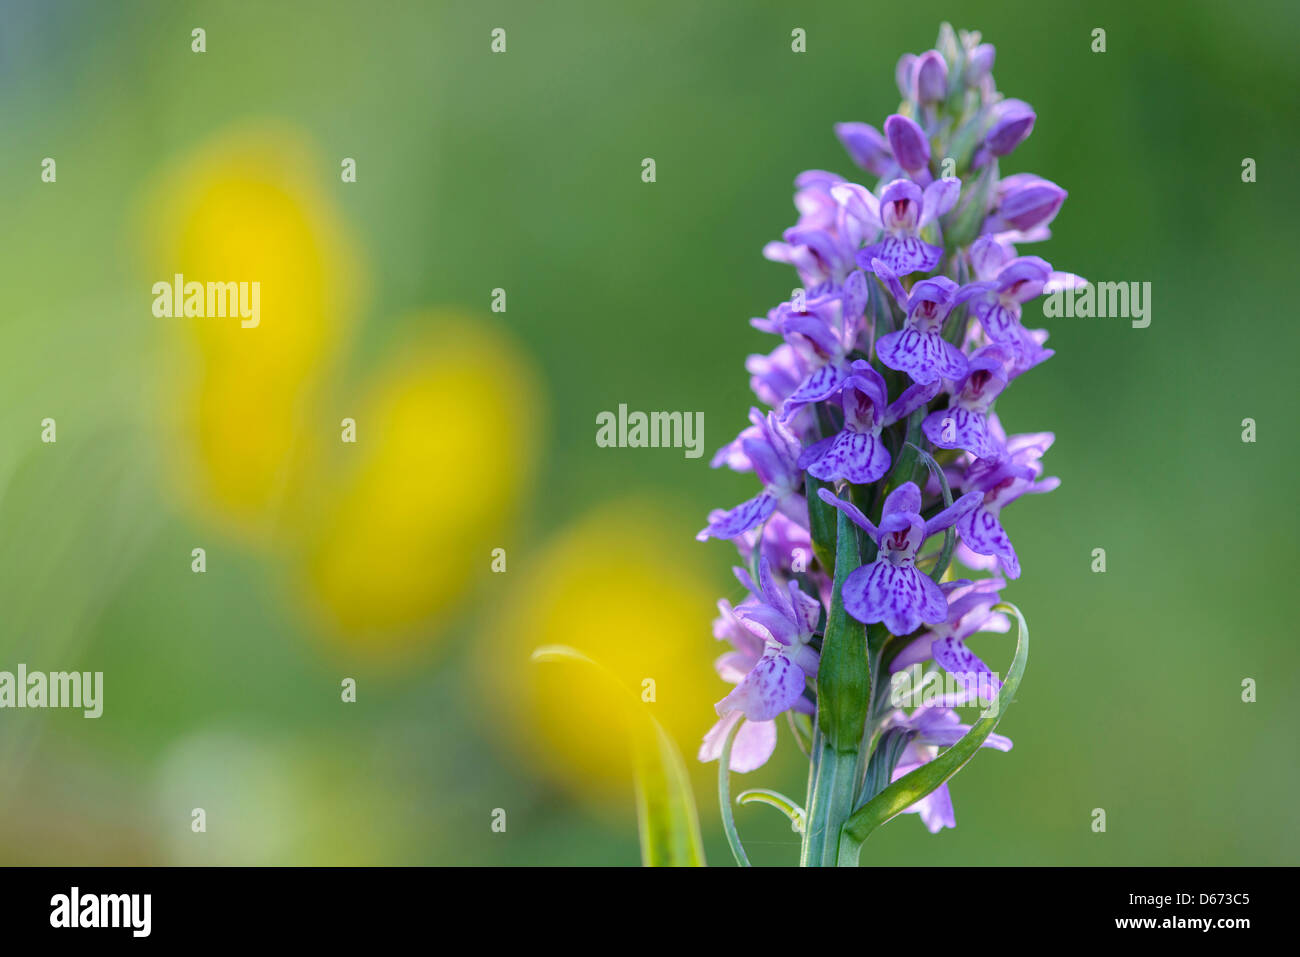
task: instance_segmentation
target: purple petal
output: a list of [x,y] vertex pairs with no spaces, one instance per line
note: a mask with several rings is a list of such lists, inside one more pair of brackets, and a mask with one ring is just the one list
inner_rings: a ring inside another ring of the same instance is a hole
[[[744,773],[755,770],[765,764],[775,750],[776,738],[775,723],[770,721],[747,721],[738,730],[733,742],[730,760],[730,770],[737,773]],[[704,737],[698,756],[700,761],[707,762],[718,760],[727,736],[736,722],[744,718],[740,711],[732,711],[718,721]]]
[[930,50],[920,56],[915,63],[913,69],[913,84],[917,100],[922,103],[931,103],[941,101],[945,98],[947,93],[948,71],[946,62],[938,51]]
[[938,331],[921,332],[912,327],[897,332],[889,333],[876,342],[876,355],[885,366],[908,374],[914,382],[924,385],[943,379],[960,380],[967,374],[967,360],[960,350],[945,340]]
[[873,539],[878,538],[879,530],[857,507],[850,502],[838,498],[828,489],[818,489],[818,495],[826,503],[844,512],[850,519],[856,525],[869,533]]
[[931,654],[937,663],[956,678],[961,685],[963,693],[961,703],[967,703],[977,697],[987,699],[995,696],[1001,687],[1001,683],[992,673],[991,669],[959,639],[950,636],[935,641],[931,648]]
[[776,508],[776,499],[770,492],[764,492],[754,498],[742,503],[712,520],[696,537],[700,542],[710,538],[731,539],[757,526],[767,519]]
[[986,415],[957,406],[931,413],[922,423],[922,429],[926,437],[937,447],[945,449],[963,449],[970,452],[978,458],[994,458],[999,450],[988,429]]
[[942,384],[939,380],[930,384],[915,384],[906,388],[897,400],[886,408],[882,424],[888,425],[908,416],[917,409],[925,405],[939,394]]
[[977,491],[973,491],[965,494],[927,521],[925,527],[926,538],[954,524],[961,518],[979,507],[983,494]]
[[988,148],[995,156],[1007,155],[1029,136],[1032,131],[1037,116],[1028,104],[1016,99],[1007,99],[998,104],[996,120],[985,141]]
[[919,513],[921,509],[922,499],[919,487],[914,482],[905,482],[888,495],[883,505],[882,515],[887,516],[899,512],[911,514]]
[[894,565],[886,560],[880,560],[851,572],[843,587],[844,608],[856,619],[865,623],[883,622],[892,635],[908,635],[925,623],[935,624],[945,620],[947,611],[946,599],[940,589],[929,577],[910,565]]
[[884,131],[894,155],[900,165],[911,174],[928,168],[930,160],[930,145],[922,129],[912,120],[899,114],[894,114],[887,118],[884,125]]
[[969,549],[978,554],[996,557],[1006,576],[1012,580],[1021,576],[1018,558],[1007,533],[999,521],[999,516],[992,511],[981,507],[962,518],[957,524],[957,531],[962,541]]
[[856,254],[858,265],[869,271],[873,271],[872,260],[877,259],[882,260],[896,276],[903,276],[919,271],[930,272],[937,266],[942,256],[943,248],[925,242],[914,236],[888,237],[879,243],[864,248]]
[[891,464],[891,457],[875,431],[865,432],[856,432],[846,429],[836,436],[830,448],[806,470],[815,477],[828,482],[844,479],[854,484],[869,484],[876,481],[886,474]]
[[802,695],[806,685],[805,673],[783,654],[770,652],[762,657],[742,682],[715,707],[722,716],[733,710],[739,710],[752,720],[767,721],[790,709]]
[[885,175],[892,166],[892,154],[885,138],[873,127],[868,124],[850,122],[836,124],[834,128],[835,134],[848,153],[852,161],[861,168],[880,176]]
[[787,423],[804,405],[825,400],[838,391],[845,376],[845,370],[834,364],[828,363],[810,374],[786,400],[783,406],[781,421]]
[[961,183],[960,179],[953,177],[947,177],[935,181],[926,187],[923,194],[922,211],[917,228],[921,228],[950,211],[959,198]]

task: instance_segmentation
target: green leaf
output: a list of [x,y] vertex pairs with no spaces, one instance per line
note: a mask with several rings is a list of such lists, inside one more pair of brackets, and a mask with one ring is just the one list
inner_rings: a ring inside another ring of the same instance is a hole
[[810,780],[807,823],[800,861],[809,866],[835,864],[839,833],[852,808],[861,769],[861,748],[870,691],[870,671],[863,625],[846,613],[841,595],[846,578],[860,565],[856,528],[844,512],[837,510],[837,551],[832,600],[823,641],[817,679],[817,727],[814,739],[814,762]]
[[735,737],[744,721],[742,720],[734,724],[725,736],[718,763],[718,788],[719,806],[725,835],[738,867],[747,867],[751,865],[739,836],[730,804],[730,760]]
[[857,866],[863,842],[874,830],[932,792],[949,779],[970,760],[997,725],[1002,715],[1013,700],[1025,669],[1029,639],[1027,624],[1019,609],[1008,603],[996,605],[996,610],[1010,612],[1016,616],[1019,626],[1016,652],[1010,669],[996,700],[958,742],[941,753],[932,761],[914,770],[888,786],[847,820],[841,836],[838,862],[840,866]]
[[833,577],[835,568],[834,558],[836,545],[836,510],[820,499],[817,493],[820,488],[829,488],[829,485],[818,480],[809,474],[805,474],[805,489],[810,521],[810,535],[814,554],[826,575]]
[[633,750],[636,798],[642,858],[644,866],[703,866],[705,861],[694,797],[681,755],[671,739],[634,693],[604,666],[577,650],[564,645],[547,645],[535,649],[531,657],[534,662],[562,662],[582,664],[625,693],[627,722]]
[[770,789],[757,788],[747,790],[736,796],[737,804],[744,805],[752,803],[759,803],[768,805],[778,810],[790,820],[794,832],[803,834],[806,818],[805,811],[784,794]]
[[870,688],[869,664],[867,659],[864,626],[848,614],[843,605],[842,592],[845,580],[860,564],[855,526],[843,511],[837,510],[837,549],[832,601],[822,646],[817,681],[818,704],[817,719],[831,747],[838,751],[856,751],[862,737]]

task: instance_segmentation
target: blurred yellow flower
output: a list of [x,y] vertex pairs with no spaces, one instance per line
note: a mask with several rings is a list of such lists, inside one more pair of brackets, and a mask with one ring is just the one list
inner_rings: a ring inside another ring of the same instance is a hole
[[701,736],[713,721],[712,703],[722,695],[710,662],[719,651],[710,633],[715,597],[689,534],[667,534],[676,524],[654,503],[634,500],[607,504],[588,514],[540,552],[516,560],[510,573],[493,580],[503,608],[478,650],[477,665],[485,691],[483,708],[494,718],[503,737],[531,767],[585,795],[628,800],[631,770],[622,693],[590,678],[583,668],[530,664],[530,651],[541,644],[570,645],[604,665],[643,700],[692,764]]
[[403,346],[400,358],[378,372],[355,406],[356,444],[340,443],[327,461],[326,498],[311,510],[304,569],[312,601],[346,640],[374,651],[400,651],[439,625],[430,618],[461,603],[472,583],[490,573],[492,548],[515,544],[502,538],[532,477],[539,425],[540,391],[528,362],[505,335],[488,324],[445,313],[429,313],[411,323],[425,331],[417,342]]
[[315,387],[341,349],[357,296],[356,256],[345,235],[332,199],[318,188],[318,173],[328,166],[302,136],[276,126],[222,134],[181,162],[152,194],[148,215],[150,282],[171,282],[178,273],[187,281],[260,283],[260,320],[255,328],[244,328],[238,319],[158,318],[169,376],[161,405],[172,420],[181,459],[178,484],[202,511],[213,512],[244,537],[263,540],[273,532],[277,509],[288,489],[296,456],[304,455],[304,437],[318,430],[319,423],[308,422]]

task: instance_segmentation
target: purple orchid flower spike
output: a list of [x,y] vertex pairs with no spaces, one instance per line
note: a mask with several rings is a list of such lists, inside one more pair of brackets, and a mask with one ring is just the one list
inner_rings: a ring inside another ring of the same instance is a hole
[[996,458],[1001,452],[999,444],[989,430],[988,413],[996,398],[1008,383],[1005,366],[1009,358],[1005,350],[993,344],[979,350],[969,358],[967,375],[952,393],[947,409],[930,413],[922,422],[922,430],[927,439],[940,449],[964,449],[978,458]]
[[943,695],[940,702],[943,707],[959,707],[977,699],[992,697],[1002,685],[986,664],[967,648],[964,640],[979,632],[1007,633],[1010,628],[1009,618],[992,608],[1000,601],[999,593],[1006,583],[997,577],[975,581],[954,581],[940,584],[948,602],[947,619],[923,632],[897,655],[889,666],[891,673],[896,673],[927,661],[933,660],[962,683],[962,689],[954,695]]
[[[765,411],[751,410],[749,425],[715,454],[713,464],[757,475],[760,493],[732,509],[712,511],[699,539],[727,538],[746,567],[735,572],[749,594],[738,606],[721,601],[713,634],[731,645],[715,666],[729,687],[698,753],[707,762],[730,748],[730,771],[751,771],[768,761],[777,742],[776,721],[783,715],[810,761],[809,808],[769,794],[801,831],[800,863],[811,867],[857,864],[862,842],[876,824],[882,785],[932,761],[970,730],[951,709],[1006,696],[1024,671],[1024,633],[1004,685],[967,644],[975,634],[1011,630],[999,596],[1021,566],[1002,521],[1002,510],[1020,497],[1056,487],[1040,463],[1052,434],[1006,435],[993,408],[1007,384],[1052,355],[1045,330],[1024,327],[1024,304],[1037,296],[1080,287],[1084,280],[1017,251],[1018,244],[1047,240],[1067,196],[1062,187],[1030,172],[1001,177],[998,162],[1030,134],[1037,118],[1028,103],[1003,96],[993,80],[994,49],[977,33],[943,24],[932,48],[900,58],[895,76],[904,102],[883,124],[837,123],[834,134],[871,181],[863,185],[826,170],[808,169],[795,178],[796,223],[763,250],[767,258],[796,267],[800,288],[750,325],[781,343],[745,360],[750,386]],[[898,677],[890,704],[876,708],[861,692],[871,673],[838,626],[848,617],[871,626],[872,646]],[[912,806],[931,832],[956,825],[949,788],[941,784]],[[728,843],[739,864],[749,863],[733,819],[724,811]],[[860,541],[874,557],[858,568],[836,561]],[[923,488],[909,481],[913,452],[929,469]],[[989,571],[997,577],[952,580],[961,566]],[[941,158],[956,157],[955,177],[934,178]],[[911,674],[930,679],[911,697],[902,678]],[[1007,750],[1011,740],[990,734],[983,746]],[[957,769],[944,762],[928,769],[944,780]],[[852,501],[871,500],[875,525]],[[841,513],[828,524],[824,501]],[[815,486],[821,502],[804,497]],[[721,792],[729,769],[719,768]]]
[[[970,730],[951,709],[922,707],[907,715],[897,712],[891,715],[890,726],[906,728],[918,734],[907,746],[891,777],[895,781],[937,757],[939,747],[948,747],[956,743]],[[931,833],[937,833],[944,828],[957,826],[947,782],[902,812],[919,814],[923,823]],[[1012,741],[1005,736],[994,733],[988,736],[981,746],[1006,752],[1012,748]]]
[[843,588],[844,607],[855,619],[868,624],[882,621],[893,635],[908,635],[923,623],[936,624],[947,618],[947,604],[939,585],[915,567],[916,554],[928,537],[951,526],[965,513],[976,507],[980,497],[978,493],[967,494],[927,521],[920,516],[922,493],[914,483],[908,482],[898,487],[886,498],[879,527],[870,522],[854,505],[835,496],[827,489],[818,490],[821,499],[842,511],[877,542],[879,550],[877,560],[853,571],[845,581]]
[[[799,443],[771,412],[764,416],[756,409],[751,409],[750,418],[754,431],[746,430],[737,440],[741,452],[764,485],[764,490],[757,496],[727,511],[713,513],[707,526],[697,534],[697,540],[704,541],[711,537],[731,539],[761,524],[780,506],[793,518],[807,520],[798,506],[802,504],[802,474],[797,467]],[[735,442],[721,449],[714,459],[715,466],[721,459],[729,465],[734,455]]]
[[909,296],[891,270],[882,260],[872,260],[872,269],[882,280],[906,315],[903,329],[881,336],[875,347],[877,357],[887,367],[907,373],[915,383],[924,385],[944,379],[959,380],[967,374],[967,360],[962,351],[942,337],[943,326],[954,305],[959,286],[945,276],[922,280],[914,285]]
[[1001,453],[990,460],[980,459],[971,464],[961,486],[964,490],[981,492],[981,504],[956,524],[963,548],[977,555],[994,558],[1008,579],[1018,579],[1021,573],[1018,556],[1000,520],[1001,509],[1024,495],[1050,492],[1060,485],[1059,479],[1052,477],[1039,480],[1043,470],[1040,460],[1055,439],[1051,432],[1017,435],[1006,439],[996,415],[990,415],[990,435],[1003,447]]
[[883,230],[882,240],[857,251],[857,262],[865,269],[871,269],[872,260],[879,259],[898,277],[918,271],[932,271],[938,264],[944,248],[920,240],[920,231],[950,210],[956,202],[960,191],[960,179],[949,177],[932,182],[923,190],[915,183],[905,179],[895,180],[886,186],[878,202],[869,191],[843,184],[832,187],[832,194],[844,206],[847,216],[861,224],[861,233],[867,237]]

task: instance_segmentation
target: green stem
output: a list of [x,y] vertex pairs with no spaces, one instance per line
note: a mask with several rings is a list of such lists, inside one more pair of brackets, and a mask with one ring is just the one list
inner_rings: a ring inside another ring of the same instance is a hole
[[817,682],[818,706],[807,807],[808,821],[800,861],[805,866],[834,866],[838,860],[840,831],[852,812],[863,769],[861,749],[870,692],[870,673],[864,627],[845,612],[842,595],[845,579],[861,564],[855,527],[843,512],[837,512],[835,573],[831,605],[823,642]]
[[730,758],[734,739],[744,719],[741,719],[726,735],[719,760],[719,773],[718,784],[719,804],[724,830],[731,850],[738,866],[745,867],[751,866],[738,834],[730,802],[729,772],[730,768]]

